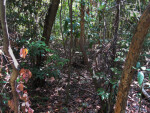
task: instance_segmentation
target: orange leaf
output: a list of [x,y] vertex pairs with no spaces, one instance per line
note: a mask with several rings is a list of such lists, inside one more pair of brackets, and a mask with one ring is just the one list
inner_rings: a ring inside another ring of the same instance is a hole
[[25,48],[21,48],[20,51],[20,57],[25,59],[26,55],[28,54],[28,50]]
[[18,90],[23,91],[24,87],[22,83],[20,83],[17,88]]
[[21,75],[26,82],[28,81],[28,79],[32,77],[32,73],[31,72],[29,69],[25,69],[23,67],[20,71],[20,77]]

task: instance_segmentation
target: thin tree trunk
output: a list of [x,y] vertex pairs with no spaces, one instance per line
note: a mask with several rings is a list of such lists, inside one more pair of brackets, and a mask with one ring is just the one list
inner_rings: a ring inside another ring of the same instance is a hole
[[13,96],[14,106],[14,113],[19,113],[18,108],[18,98],[15,85],[15,82],[18,75],[18,67],[19,65],[15,57],[11,48],[9,37],[8,29],[7,25],[6,14],[6,0],[0,0],[0,14],[2,27],[3,35],[3,40],[4,52],[6,55],[8,59],[9,63],[11,63],[12,68],[13,68],[10,80],[10,83]]
[[70,24],[71,22],[70,29],[71,27],[70,35],[71,33],[70,42],[69,55],[69,66],[68,75],[68,79],[67,83],[68,81],[67,88],[67,98],[66,103],[68,103],[69,97],[70,81],[71,75],[71,70],[72,56],[73,42],[73,33],[72,35],[73,31],[72,18],[72,8],[73,0],[68,0],[69,10]]
[[124,67],[121,80],[120,82],[118,91],[116,104],[115,109],[115,113],[125,113],[125,110],[127,102],[128,92],[130,88],[130,85],[132,81],[132,79],[134,75],[134,71],[133,66],[135,66],[138,60],[143,43],[146,35],[150,26],[150,3],[148,6],[141,17],[137,27],[136,32],[133,37],[131,43],[129,50]]
[[81,19],[80,24],[81,28],[80,37],[79,46],[80,44],[80,49],[83,55],[84,61],[84,62],[87,66],[88,62],[88,58],[84,47],[84,35],[85,37],[84,30],[84,20],[85,10],[84,12],[85,8],[85,5],[84,0],[81,0],[81,8],[80,12],[81,14],[80,15]]
[[[120,11],[120,0],[117,0],[116,2],[117,6],[116,4],[116,11],[117,9],[116,13],[114,25],[113,39],[111,47],[112,49],[111,59],[111,63],[109,64],[111,64],[111,68],[114,68],[115,66],[115,62],[114,62],[116,55],[116,48],[118,37],[118,31],[119,25]],[[108,113],[112,113],[114,104],[115,97],[114,96],[114,89],[112,84],[110,82],[110,93],[108,107]],[[112,81],[113,79],[117,79],[115,78],[114,77],[114,72],[113,72],[110,70],[109,69],[111,76]]]
[[73,0],[71,0],[70,5],[69,3],[69,8],[70,22],[71,24],[70,25],[71,29],[70,34],[71,34],[70,41],[70,51],[69,53],[70,65],[72,61],[71,62],[72,57],[72,53],[73,43],[73,31],[72,18],[72,6]]
[[60,13],[60,29],[63,43],[64,53],[65,51],[65,57],[66,55],[66,49],[65,42],[63,34],[63,30],[62,27],[63,29],[62,22],[62,10],[63,0],[61,0],[61,4]]
[[119,25],[120,11],[120,0],[117,0],[116,3],[117,4],[116,7],[117,11],[114,24],[114,31],[113,36],[112,49],[112,60],[114,61],[116,54],[116,46],[118,38],[118,31]]

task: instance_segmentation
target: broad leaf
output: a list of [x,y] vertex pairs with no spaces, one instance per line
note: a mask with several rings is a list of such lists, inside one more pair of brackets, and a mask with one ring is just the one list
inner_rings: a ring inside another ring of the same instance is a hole
[[137,78],[138,80],[139,85],[141,86],[143,82],[144,78],[144,76],[143,72],[138,72]]

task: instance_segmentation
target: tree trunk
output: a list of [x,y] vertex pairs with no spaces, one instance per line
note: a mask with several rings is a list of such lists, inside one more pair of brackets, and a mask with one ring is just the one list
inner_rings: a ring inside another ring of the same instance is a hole
[[[51,0],[51,1],[47,14],[45,18],[44,27],[43,34],[43,38],[40,40],[44,41],[47,46],[49,45],[49,41],[51,34],[53,25],[55,21],[55,19],[57,12],[59,6],[60,0]],[[36,66],[39,67],[41,66],[46,58],[46,57],[43,58],[41,54],[39,55],[37,55],[37,57]],[[46,55],[46,52],[45,53]]]
[[84,29],[84,20],[85,10],[84,12],[85,8],[85,5],[84,0],[81,0],[81,8],[80,13],[81,13],[80,17],[81,17],[80,25],[81,29],[80,36],[80,42],[79,40],[80,49],[83,55],[85,65],[86,64],[87,66],[88,62],[88,58],[84,47],[84,41],[85,43],[84,36],[85,38]]
[[69,56],[70,64],[69,62],[70,66],[72,62],[71,59],[72,61],[72,56],[73,42],[73,30],[72,17],[72,8],[73,0],[70,0],[69,6],[69,10],[70,22],[70,30],[71,28],[70,35],[71,35],[70,38],[70,46],[69,50],[70,48],[69,52]]
[[45,19],[44,27],[43,36],[45,39],[44,40],[46,44],[47,45],[48,45],[51,34],[52,28],[55,21],[55,19],[57,12],[59,6],[60,0],[51,0],[50,6],[49,7],[48,12]]
[[[119,25],[120,11],[120,0],[117,0],[116,2],[117,6],[116,7],[117,11],[114,24],[114,28],[113,39],[111,47],[112,47],[112,61],[116,60],[115,59],[116,55],[116,46],[118,38],[118,31]],[[113,62],[113,63],[114,63],[115,62]]]
[[73,0],[68,0],[69,10],[70,24],[71,22],[70,27],[71,31],[70,32],[71,36],[70,37],[70,42],[69,55],[69,66],[68,70],[69,68],[68,74],[68,78],[67,82],[68,82],[66,91],[67,95],[66,103],[68,103],[69,97],[70,96],[69,93],[70,85],[71,71],[72,57],[73,41],[73,30],[72,17],[72,8]]
[[15,85],[15,82],[18,75],[18,67],[19,65],[15,57],[11,48],[9,37],[8,29],[7,25],[6,14],[6,0],[0,0],[0,14],[2,27],[3,35],[3,40],[4,52],[6,55],[10,64],[11,64],[12,68],[13,68],[10,80],[10,83],[13,96],[14,106],[14,113],[18,113],[18,98]]
[[66,48],[65,41],[64,37],[63,32],[62,19],[62,10],[63,0],[61,0],[61,4],[60,13],[60,30],[62,38],[64,51],[65,51],[65,57],[66,55]]
[[[110,63],[110,67],[113,68],[115,67],[115,61],[114,61],[116,57],[116,47],[118,39],[118,32],[119,26],[120,12],[120,0],[117,0],[116,3],[117,4],[116,7],[116,12],[114,24],[113,33],[113,40],[111,44],[111,48],[109,48],[113,50],[112,51]],[[110,82],[110,90],[109,101],[108,105],[109,103],[108,108],[108,113],[112,113],[114,105],[115,96],[114,95],[114,90],[116,89],[114,89],[112,84]],[[112,80],[115,80],[116,79],[114,75],[115,75],[113,71],[111,70],[109,70],[110,74]]]
[[132,79],[134,75],[134,71],[133,66],[135,66],[138,60],[143,43],[146,35],[150,26],[150,3],[148,6],[141,17],[137,27],[136,32],[132,39],[128,54],[126,60],[123,71],[122,76],[119,87],[118,91],[116,104],[115,109],[115,113],[125,113],[125,110],[127,102],[128,92],[130,88],[130,85],[132,81]]

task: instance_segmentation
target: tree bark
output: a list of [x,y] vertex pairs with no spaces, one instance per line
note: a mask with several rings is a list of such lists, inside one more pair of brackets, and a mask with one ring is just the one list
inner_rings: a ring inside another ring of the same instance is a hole
[[62,38],[64,51],[65,51],[65,57],[66,55],[66,48],[65,41],[64,37],[63,32],[62,19],[62,10],[63,0],[61,0],[61,4],[60,13],[60,30]]
[[[59,6],[60,0],[49,0],[51,1],[47,14],[45,18],[44,27],[43,34],[43,38],[40,40],[44,41],[47,46],[49,45],[49,41],[51,34],[53,25],[55,21],[55,19],[57,12]],[[44,57],[44,59],[41,54],[39,55],[37,55],[37,57],[36,66],[39,67],[43,64],[44,60],[48,58]],[[45,53],[46,55],[46,52]]]
[[81,5],[80,14],[81,12],[80,17],[81,17],[80,26],[81,31],[80,34],[80,42],[79,40],[80,49],[83,55],[84,61],[85,64],[88,65],[88,59],[84,46],[84,41],[85,43],[84,36],[85,38],[84,29],[84,21],[85,9],[85,5],[84,0],[81,0]]
[[18,113],[18,98],[15,85],[15,81],[18,75],[18,69],[19,65],[15,57],[11,48],[9,37],[8,29],[7,25],[6,14],[6,0],[0,0],[0,15],[1,19],[0,20],[1,20],[3,35],[3,42],[4,52],[6,55],[10,64],[11,64],[13,70],[12,71],[11,77],[10,79],[10,83],[13,96],[14,106],[14,113]]
[[[113,38],[112,47],[111,45],[112,49],[112,61],[116,60],[115,59],[116,55],[116,46],[118,38],[118,30],[119,26],[120,12],[120,0],[117,0],[116,2],[117,6],[116,7],[117,11],[114,24],[114,31],[113,36],[114,34]],[[114,63],[115,62],[113,62],[113,63]]]
[[68,0],[69,10],[70,24],[71,22],[70,27],[71,31],[70,32],[71,36],[70,34],[70,42],[69,55],[69,65],[68,78],[67,82],[68,82],[67,88],[66,91],[67,89],[66,93],[67,91],[67,96],[66,103],[68,103],[69,97],[70,81],[71,75],[71,70],[72,56],[73,42],[73,30],[72,17],[72,8],[73,0]]
[[131,43],[128,54],[126,60],[125,65],[124,63],[124,68],[122,73],[122,77],[120,83],[118,91],[116,104],[115,109],[115,113],[125,113],[125,110],[127,102],[128,92],[130,88],[130,85],[132,81],[132,79],[134,75],[134,71],[133,66],[135,66],[138,60],[143,43],[146,35],[150,26],[150,3],[148,6],[141,17],[137,27],[136,32],[133,37]]
[[49,44],[49,40],[51,35],[52,28],[55,21],[55,19],[57,12],[59,6],[60,0],[52,0],[49,7],[48,12],[45,19],[44,27],[43,36],[45,39],[44,40],[47,46]]
[[70,47],[69,54],[70,64],[71,66],[72,60],[71,62],[72,57],[72,53],[73,43],[73,30],[72,17],[72,8],[73,0],[70,0],[69,6],[69,10],[70,22],[70,30],[71,28],[70,35]]

